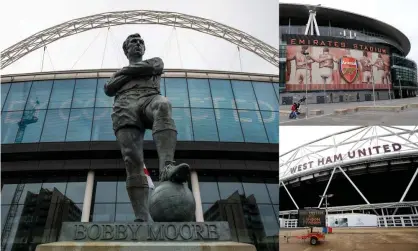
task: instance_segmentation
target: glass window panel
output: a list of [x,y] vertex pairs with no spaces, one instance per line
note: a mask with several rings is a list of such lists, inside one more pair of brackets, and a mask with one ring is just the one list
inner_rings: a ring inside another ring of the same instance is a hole
[[160,91],[162,96],[166,96],[165,80],[165,78],[161,78],[160,85]]
[[41,138],[41,142],[60,142],[65,140],[66,133],[68,121],[69,117],[70,109],[59,109],[55,110],[48,110],[46,116],[43,130]]
[[274,236],[278,235],[279,229],[279,225],[277,221],[277,218],[273,209],[272,205],[258,205],[258,206],[260,213],[261,220],[264,227],[265,235],[266,236]]
[[75,85],[74,94],[72,102],[72,108],[82,108],[93,107],[95,103],[96,90],[97,84],[97,79],[77,79]]
[[[5,239],[5,251],[10,251],[15,250],[16,246],[20,246],[21,251],[22,250],[29,250],[28,246],[24,246],[20,243],[22,243],[22,235],[27,236],[27,231],[23,230],[22,232],[21,228],[22,224],[25,220],[24,218],[27,217],[22,215],[22,210],[23,212],[24,205],[19,205],[21,206],[18,206],[16,211],[12,212],[15,215],[12,220],[11,225],[11,229],[9,233],[8,239]],[[9,210],[8,214],[10,212],[10,208]]]
[[188,84],[190,98],[190,101],[191,107],[204,108],[213,108],[213,104],[212,102],[209,83],[208,79],[193,79],[187,78]]
[[280,225],[279,214],[279,205],[277,204],[278,205],[273,205],[273,210],[274,210],[277,221],[277,223],[278,221]]
[[9,213],[10,205],[4,205],[2,206],[1,207],[1,231],[3,231],[3,227],[6,221],[7,216]]
[[261,182],[256,180],[248,179],[244,179],[242,184],[244,189],[245,195],[247,198],[251,196],[254,196],[256,203],[271,203],[270,199],[268,195],[267,188],[264,182]]
[[[12,203],[17,186],[17,184],[4,184],[2,189],[1,192],[1,204],[12,204]],[[18,203],[17,201],[16,203]]]
[[96,187],[95,188],[95,203],[115,202],[116,200],[116,190],[117,182],[116,180],[112,181],[110,177],[105,179],[101,177],[97,177]]
[[19,129],[19,125],[18,124],[22,117],[23,113],[23,111],[18,111],[20,112],[2,112],[1,121],[1,136],[2,134],[1,142],[4,143],[14,143],[16,139],[17,133]]
[[42,187],[42,189],[46,189],[50,191],[52,191],[57,190],[60,194],[65,195],[66,190],[67,186],[67,177],[57,177],[53,178],[50,178],[43,182]]
[[277,184],[268,183],[266,184],[272,203],[275,204],[279,204],[279,185]]
[[145,131],[144,140],[153,140],[152,132],[153,131],[148,129]]
[[24,188],[20,197],[19,204],[36,204],[37,197],[38,196],[42,185],[42,183],[25,183],[25,184]]
[[93,141],[115,141],[116,139],[113,129],[113,126],[111,118],[112,108],[95,108],[94,115],[93,125],[92,138]]
[[93,115],[93,108],[89,108],[85,109],[71,109],[67,132],[66,137],[66,141],[89,141],[91,137],[91,130]]
[[71,106],[74,89],[75,84],[75,80],[73,79],[71,80],[55,80],[53,86],[50,100],[48,108],[51,109],[66,108],[70,108]]
[[135,220],[135,217],[132,206],[131,204],[127,204],[123,203],[125,204],[116,204],[116,217],[115,221],[118,222],[131,222]]
[[22,122],[26,120],[25,127],[21,126],[23,130],[19,130],[19,132],[16,139],[16,143],[32,143],[39,142],[41,135],[42,129],[46,115],[47,110],[39,110],[35,111],[26,111],[24,112]]
[[277,112],[262,111],[261,114],[264,124],[269,140],[270,143],[279,143],[279,113]]
[[3,109],[5,101],[7,97],[8,91],[9,93],[10,85],[12,84],[1,84],[1,105],[2,109]]
[[86,182],[86,178],[87,174],[86,173],[84,177],[70,179],[70,180],[67,185],[66,194],[67,199],[71,202],[74,203],[83,203],[85,190]]
[[239,109],[258,110],[259,109],[252,85],[250,81],[241,81],[231,80],[232,84],[233,92],[235,96],[235,100],[238,108]]
[[262,120],[261,113],[258,111],[252,111],[238,110],[242,127],[242,129],[244,133],[245,142],[247,142],[268,143],[268,139],[266,133]]
[[241,182],[235,177],[219,177],[218,179],[218,183],[221,199],[227,199],[227,202],[230,203],[239,202],[239,198],[237,198],[237,195],[244,195],[244,194]]
[[31,88],[29,96],[28,101],[26,104],[25,110],[38,109],[47,109],[50,98],[50,96],[52,88],[53,81],[34,81]]
[[9,111],[24,110],[30,90],[32,82],[22,82],[20,83],[12,83],[3,108],[4,111]]
[[114,222],[115,220],[115,204],[94,204],[94,207],[91,214],[92,222]]
[[199,186],[201,195],[201,199],[203,203],[214,203],[219,200],[220,200],[220,197],[216,179],[211,177],[199,176]]
[[192,129],[191,122],[190,109],[188,108],[173,108],[172,111],[173,119],[175,122],[178,134],[177,136],[177,140],[182,141],[192,141],[193,139]]
[[189,101],[187,87],[186,79],[184,78],[166,78],[165,81],[166,92],[166,96],[171,102],[173,107],[189,107]]
[[114,97],[110,97],[105,94],[104,91],[104,84],[110,79],[101,78],[99,80],[98,78],[97,90],[96,94],[95,107],[112,107],[113,105]]
[[130,202],[130,200],[127,192],[126,185],[126,177],[122,177],[124,178],[120,178],[117,184],[117,201],[118,203],[123,202]]
[[209,79],[212,96],[213,103],[215,108],[237,109],[236,108],[236,107],[232,90],[231,85],[229,80],[228,80]]
[[[35,215],[35,217],[44,217],[49,220],[43,222],[47,223],[40,225],[32,229],[32,236],[35,240],[33,241],[36,243],[45,243],[54,242],[58,240],[59,234],[60,229],[63,222],[81,222],[82,205],[78,204],[68,203],[52,203],[47,205],[44,202],[43,208],[46,210],[40,211],[40,215]],[[57,198],[55,195],[53,198]]]
[[273,83],[273,85],[276,95],[277,99],[280,95],[279,96],[280,91],[280,88],[279,83]]
[[253,82],[253,85],[256,96],[260,110],[273,111],[279,111],[279,104],[272,83],[263,82]]
[[243,138],[242,131],[239,121],[237,110],[221,109],[215,109],[215,112],[217,123],[219,134],[220,141],[231,142],[244,142]]
[[195,141],[219,141],[216,122],[214,113],[214,109],[203,109],[191,108],[192,115],[193,129],[194,133],[194,137]]
[[214,204],[212,204],[202,203],[202,209],[205,222],[206,221],[211,221],[215,219],[218,220],[222,219],[221,218],[219,207],[213,208]]

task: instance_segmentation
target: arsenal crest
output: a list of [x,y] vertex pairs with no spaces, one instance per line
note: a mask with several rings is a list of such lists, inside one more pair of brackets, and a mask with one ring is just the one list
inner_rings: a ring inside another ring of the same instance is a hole
[[355,58],[351,57],[345,56],[340,59],[339,66],[340,74],[343,79],[348,83],[353,83],[357,78],[359,71],[358,61]]

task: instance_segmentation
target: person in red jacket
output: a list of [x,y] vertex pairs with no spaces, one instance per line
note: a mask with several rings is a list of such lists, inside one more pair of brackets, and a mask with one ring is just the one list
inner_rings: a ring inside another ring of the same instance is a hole
[[293,103],[292,107],[291,105],[291,112],[289,116],[290,119],[295,119],[297,118],[297,114],[298,106],[296,103]]

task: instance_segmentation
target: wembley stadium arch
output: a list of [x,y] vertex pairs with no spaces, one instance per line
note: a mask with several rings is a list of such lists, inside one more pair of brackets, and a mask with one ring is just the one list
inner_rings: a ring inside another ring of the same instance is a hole
[[123,25],[134,24],[155,24],[189,29],[204,33],[212,36],[224,39],[259,56],[268,62],[275,66],[279,67],[279,60],[278,49],[244,32],[212,20],[185,14],[173,12],[146,10],[134,10],[130,11],[107,12],[71,20],[46,29],[35,34],[17,43],[2,51],[1,66],[1,70],[28,54],[53,42],[63,38],[94,29]]
[[324,208],[331,214],[362,213],[377,215],[378,226],[418,226],[418,182],[416,178],[418,173],[418,126],[412,127],[380,126],[364,126],[354,128],[330,135],[302,145],[280,155],[279,177],[280,191],[280,216],[284,221],[285,227],[297,227],[297,221],[296,216],[299,209],[310,208]]

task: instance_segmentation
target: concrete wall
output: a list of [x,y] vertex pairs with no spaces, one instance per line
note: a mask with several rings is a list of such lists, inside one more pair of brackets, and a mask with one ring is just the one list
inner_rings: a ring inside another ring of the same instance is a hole
[[[327,91],[324,96],[324,92],[308,92],[308,104],[323,103],[331,103],[352,102],[373,101],[373,92],[371,91]],[[304,96],[307,95],[303,92],[281,92],[279,98],[282,105],[291,104],[294,102],[296,102]],[[375,90],[376,100],[389,100],[389,94],[388,90],[381,90],[376,92]],[[359,95],[359,100],[357,100],[357,92]],[[393,97],[393,92],[391,91],[392,99]]]

